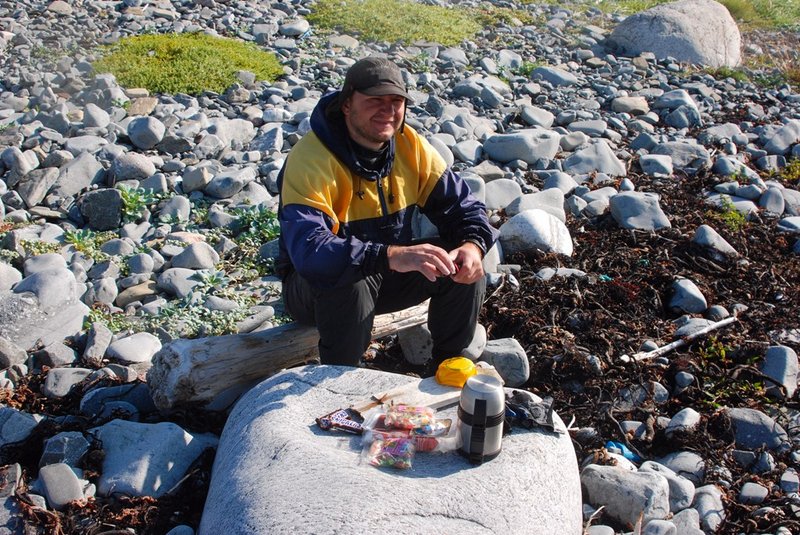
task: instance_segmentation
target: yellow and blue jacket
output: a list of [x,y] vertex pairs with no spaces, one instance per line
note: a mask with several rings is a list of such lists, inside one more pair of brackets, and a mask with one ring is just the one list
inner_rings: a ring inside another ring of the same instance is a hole
[[485,252],[493,245],[498,233],[488,222],[485,205],[471,194],[468,186],[444,161],[428,142],[407,125],[390,140],[389,154],[381,170],[367,169],[359,163],[343,121],[328,118],[324,110],[337,98],[338,93],[331,93],[320,100],[311,115],[311,131],[291,149],[278,178],[279,191],[280,251],[276,264],[276,272],[284,278],[293,268],[315,287],[334,287],[351,284],[370,275],[389,271],[386,250],[389,245],[407,245],[412,243],[412,221],[416,210],[420,210],[436,225],[443,240],[448,243],[475,242]]

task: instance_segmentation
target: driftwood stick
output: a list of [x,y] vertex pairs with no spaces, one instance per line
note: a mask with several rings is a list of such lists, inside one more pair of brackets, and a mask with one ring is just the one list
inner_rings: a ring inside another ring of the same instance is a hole
[[665,354],[675,349],[683,346],[694,340],[704,336],[707,334],[732,323],[738,318],[734,315],[709,325],[686,336],[672,342],[666,345],[650,351],[644,352],[639,352],[633,355],[623,355],[619,358],[622,362],[641,361],[657,357]]
[[[283,369],[318,360],[318,334],[315,328],[301,325],[296,322],[257,332],[196,339],[179,339],[165,345],[153,358],[153,363],[146,377],[154,402],[159,409],[168,409],[185,404],[210,401],[217,395],[232,386],[268,377]],[[372,332],[373,340],[427,322],[428,302],[398,312],[376,316]]]

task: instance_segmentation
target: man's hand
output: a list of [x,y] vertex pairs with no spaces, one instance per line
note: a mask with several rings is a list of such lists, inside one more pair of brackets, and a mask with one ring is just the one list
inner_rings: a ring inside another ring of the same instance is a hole
[[[455,276],[458,276],[453,254],[457,249],[450,253],[443,249],[431,244],[421,244],[409,246],[399,246],[393,245],[388,247],[387,252],[388,263],[391,270],[403,273],[417,271],[424,275],[429,280],[433,282],[437,277],[446,276],[454,276],[455,281],[460,282]],[[480,258],[480,252],[477,257]]]
[[455,282],[463,284],[472,284],[484,276],[484,272],[482,262],[482,250],[474,243],[470,242],[466,242],[454,250],[450,251],[449,255],[458,270],[452,277]]

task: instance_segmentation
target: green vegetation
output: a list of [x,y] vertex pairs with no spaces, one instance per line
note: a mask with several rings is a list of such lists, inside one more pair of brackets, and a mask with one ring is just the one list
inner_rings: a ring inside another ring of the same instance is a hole
[[750,79],[744,70],[737,68],[736,69],[724,66],[722,67],[705,69],[705,72],[717,79],[723,79],[730,78],[740,82],[748,82]]
[[347,2],[336,0],[318,0],[308,18],[311,23],[323,28],[350,34],[358,34],[362,39],[374,41],[398,42],[408,44],[418,41],[438,42],[444,45],[456,45],[465,39],[469,39],[481,29],[481,24],[476,18],[478,13],[472,10],[423,5],[409,0],[358,0]]
[[123,220],[126,222],[135,222],[141,219],[144,210],[162,198],[158,195],[154,194],[152,191],[141,188],[133,188],[123,185],[119,186],[123,204]]
[[26,256],[33,256],[50,253],[58,253],[61,249],[61,245],[57,243],[49,242],[38,240],[21,240],[20,244],[26,252]]
[[724,225],[732,232],[737,232],[743,229],[747,224],[747,220],[744,214],[740,213],[735,207],[729,196],[721,195],[721,205],[717,210],[707,212],[706,215],[710,218]]
[[787,163],[786,167],[781,170],[777,175],[789,182],[800,184],[800,159],[796,158],[791,160]]
[[154,93],[185,93],[195,95],[207,91],[221,93],[236,81],[235,72],[242,70],[253,72],[258,80],[274,81],[283,72],[280,64],[273,54],[261,50],[251,43],[206,35],[201,33],[187,34],[141,35],[122,39],[117,43],[106,48],[108,54],[95,62],[94,67],[97,73],[112,72],[123,87],[143,87]]
[[[800,3],[795,0],[719,0],[728,10],[734,19],[748,27],[776,27],[796,26],[800,20]],[[570,1],[564,2],[553,0],[546,0],[550,3],[562,5],[575,9],[579,9],[583,6],[597,7],[606,12],[618,12],[626,14],[633,14],[650,8],[656,5],[666,3],[673,0],[601,0],[593,4]]]
[[703,378],[701,403],[712,409],[716,409],[726,406],[735,406],[740,404],[744,401],[751,403],[755,400],[760,400],[767,403],[765,384],[761,381],[755,380],[743,373],[726,373],[741,364],[752,367],[759,358],[755,356],[749,356],[743,355],[733,356],[730,348],[713,335],[705,345],[698,350]]
[[277,217],[277,213],[263,208],[259,207],[257,208],[244,209],[240,208],[233,211],[234,215],[238,217],[238,228],[241,230],[234,240],[242,247],[258,247],[278,237],[280,230],[280,226]]
[[64,242],[72,245],[78,251],[93,259],[97,262],[101,262],[110,259],[109,255],[101,251],[100,247],[106,242],[117,237],[116,233],[112,231],[96,233],[88,229],[81,229],[79,230],[66,230],[64,233]]

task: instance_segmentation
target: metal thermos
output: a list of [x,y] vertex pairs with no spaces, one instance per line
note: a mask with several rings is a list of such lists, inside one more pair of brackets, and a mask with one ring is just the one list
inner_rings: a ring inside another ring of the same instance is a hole
[[502,433],[505,414],[505,397],[502,382],[497,378],[490,375],[476,375],[467,379],[461,392],[458,410],[459,429],[461,440],[459,452],[470,460],[474,464],[480,464],[497,456],[501,450]]

